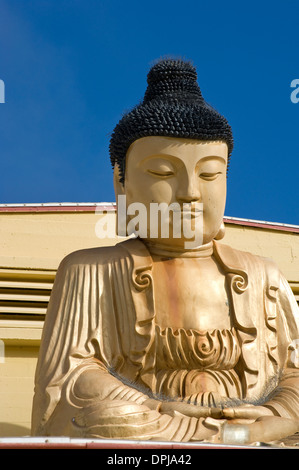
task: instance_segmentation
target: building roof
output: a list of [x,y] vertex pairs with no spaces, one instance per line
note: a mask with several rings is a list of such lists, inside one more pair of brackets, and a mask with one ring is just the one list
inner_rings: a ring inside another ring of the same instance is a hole
[[[7,212],[83,212],[94,212],[95,210],[99,211],[99,209],[103,211],[116,211],[116,202],[83,202],[79,203],[71,202],[61,202],[59,203],[24,203],[0,204],[0,213]],[[288,224],[277,222],[256,220],[244,218],[240,218],[228,216],[224,216],[224,222],[228,224],[232,224],[277,230],[287,231],[299,233],[299,225]]]

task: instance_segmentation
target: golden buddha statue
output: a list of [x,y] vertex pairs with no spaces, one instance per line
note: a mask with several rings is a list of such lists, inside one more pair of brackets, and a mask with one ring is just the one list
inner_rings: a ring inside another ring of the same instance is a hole
[[[146,209],[145,227],[132,237],[114,246],[82,250],[68,255],[59,265],[46,317],[36,375],[32,425],[32,435],[133,439],[186,442],[195,441],[246,443],[279,439],[299,431],[299,372],[295,354],[295,342],[298,338],[298,306],[286,280],[272,261],[239,251],[221,243],[226,195],[226,175],[233,144],[230,126],[224,118],[203,100],[197,81],[196,69],[188,62],[168,59],[154,65],[148,75],[148,86],[143,102],[123,117],[112,135],[110,148],[116,197],[125,197],[127,209],[136,203]],[[172,209],[153,226],[153,204]],[[126,211],[126,228],[133,224],[132,212]],[[194,240],[181,228],[189,222]],[[166,237],[163,231],[163,219],[169,230]],[[174,230],[180,221],[180,230]]]

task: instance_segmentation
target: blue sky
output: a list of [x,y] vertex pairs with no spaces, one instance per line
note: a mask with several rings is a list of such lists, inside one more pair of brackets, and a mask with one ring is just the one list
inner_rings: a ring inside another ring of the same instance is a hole
[[124,0],[0,0],[0,78],[5,82],[5,103],[0,103],[0,203],[91,202],[114,202],[111,168],[108,149],[110,134],[123,113],[141,101],[146,88],[146,75],[153,61],[167,54],[192,60],[198,71],[198,81],[205,99],[228,119],[233,129],[235,143],[228,180],[227,216],[299,225],[299,137],[299,104],[291,101],[291,81],[299,78],[298,0],[274,1],[198,1],[153,0],[149,2]]

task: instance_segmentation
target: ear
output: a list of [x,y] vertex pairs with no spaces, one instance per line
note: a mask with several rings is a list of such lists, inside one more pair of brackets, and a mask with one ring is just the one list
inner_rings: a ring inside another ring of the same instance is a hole
[[114,167],[114,175],[113,179],[114,189],[116,200],[117,201],[119,195],[124,195],[125,193],[124,183],[121,183],[120,180],[120,175],[119,166],[116,164]]
[[127,237],[127,214],[126,207],[119,207],[119,196],[125,196],[125,184],[120,182],[120,175],[119,166],[115,165],[114,169],[113,182],[117,208],[116,221],[116,233],[118,237]]
[[218,234],[213,238],[216,240],[220,240],[224,238],[225,234],[225,227],[224,222],[222,222],[220,227],[219,230]]

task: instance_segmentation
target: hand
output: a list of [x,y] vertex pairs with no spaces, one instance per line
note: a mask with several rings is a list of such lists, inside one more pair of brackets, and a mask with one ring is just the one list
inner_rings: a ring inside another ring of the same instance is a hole
[[234,407],[223,408],[222,412],[223,418],[230,419],[242,419],[255,420],[261,417],[266,416],[273,416],[273,413],[268,408],[261,406],[257,406],[249,404],[244,404],[246,405],[242,405]]
[[104,400],[77,411],[72,420],[72,435],[83,437],[95,436],[101,438],[128,438],[136,435],[143,434],[145,430],[149,432],[154,428],[159,417],[159,413],[150,409],[146,406],[120,400]]
[[183,402],[162,402],[159,409],[160,413],[168,414],[173,416],[177,413],[179,413],[189,417],[202,418],[212,417],[216,419],[218,418],[222,418],[222,409],[220,408],[206,407],[190,404]]
[[255,421],[248,424],[238,424],[234,423],[230,425],[228,420],[221,431],[216,437],[218,438],[218,442],[222,442],[224,444],[242,444],[251,444],[255,442],[271,442],[283,439],[293,435],[299,431],[299,419],[290,419],[271,415],[273,416],[262,416]]

